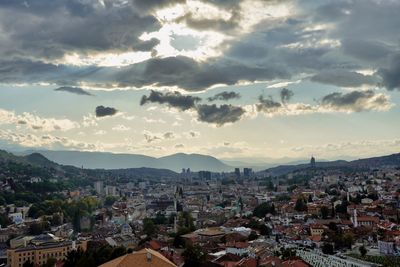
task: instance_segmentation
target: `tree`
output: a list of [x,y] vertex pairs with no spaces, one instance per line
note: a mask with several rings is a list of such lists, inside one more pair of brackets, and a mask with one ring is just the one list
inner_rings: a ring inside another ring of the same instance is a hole
[[22,266],[23,267],[34,267],[35,266],[34,263],[29,260],[27,262],[26,260]]
[[152,219],[148,218],[145,218],[143,221],[143,232],[149,237],[151,237],[155,235],[157,231],[157,228]]
[[50,223],[48,221],[44,221],[42,222],[34,223],[30,225],[29,229],[29,233],[32,235],[39,235],[46,231],[49,231],[50,229]]
[[166,224],[167,223],[167,219],[164,214],[160,213],[157,213],[155,218],[153,220],[154,223],[158,225],[162,224]]
[[46,263],[41,266],[44,267],[54,267],[57,261],[57,259],[53,258],[49,258]]
[[83,256],[84,254],[83,250],[81,250],[80,248],[77,250],[73,250],[69,251],[64,262],[64,267],[73,267],[77,266],[78,263]]
[[117,199],[116,197],[112,196],[107,196],[104,202],[104,205],[109,207],[113,205]]
[[294,209],[297,211],[301,212],[303,211],[307,211],[307,206],[303,198],[298,198],[295,205]]
[[264,218],[266,214],[271,213],[271,214],[275,214],[275,207],[272,203],[272,205],[266,202],[262,203],[256,207],[255,208],[253,211],[253,215],[259,218]]
[[53,226],[57,226],[62,224],[62,219],[60,215],[60,214],[57,213],[53,215],[51,221],[51,225]]
[[330,243],[324,243],[322,247],[322,252],[325,254],[333,255],[334,253],[334,248],[332,244]]
[[295,249],[291,248],[283,248],[282,246],[281,251],[282,260],[287,260],[295,256],[296,256],[296,252]]
[[185,260],[185,264],[182,266],[187,267],[198,267],[202,265],[206,260],[206,254],[201,247],[197,245],[198,246],[188,246],[186,249],[182,254]]
[[322,219],[327,219],[329,215],[329,208],[325,206],[322,206],[320,210],[321,215]]
[[[182,232],[191,232],[197,229],[195,228],[194,224],[194,221],[190,213],[186,211],[184,211],[179,215],[178,222],[179,228],[183,228],[178,230],[180,231],[182,235]],[[182,230],[186,229],[185,230],[185,231]]]
[[249,234],[248,238],[249,241],[256,240],[258,238],[258,234],[254,231],[251,231],[250,236]]
[[365,247],[366,246],[361,246],[360,248],[359,246],[359,251],[362,257],[366,257],[364,256],[366,255],[368,251]]

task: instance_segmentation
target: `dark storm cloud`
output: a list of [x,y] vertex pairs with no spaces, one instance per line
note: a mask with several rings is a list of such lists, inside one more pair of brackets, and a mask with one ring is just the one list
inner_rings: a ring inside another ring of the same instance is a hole
[[375,41],[356,39],[343,39],[341,42],[341,46],[343,50],[346,54],[362,60],[368,61],[372,61],[384,59],[388,55],[394,50],[386,44]]
[[186,0],[135,0],[133,1],[135,5],[136,6],[140,8],[140,9],[147,10],[157,9],[168,6],[172,6],[176,4],[186,3]]
[[9,83],[16,82],[49,82],[58,84],[62,86],[79,84],[77,82],[85,82],[102,86],[109,84],[117,84],[121,87],[142,87],[151,85],[166,86],[175,86],[190,91],[201,91],[218,84],[234,85],[240,81],[245,81],[268,80],[278,78],[286,79],[291,76],[283,67],[270,65],[257,65],[245,64],[232,60],[216,59],[200,63],[190,58],[181,56],[176,57],[158,58],[153,58],[143,62],[123,67],[78,67],[63,65],[47,64],[49,63],[15,60],[17,61],[2,61],[6,64],[0,64],[0,81]]
[[321,102],[321,106],[335,110],[341,111],[360,112],[365,110],[378,109],[382,109],[390,105],[389,98],[385,95],[381,94],[377,94],[372,90],[365,91],[354,91],[347,93],[336,92],[327,95],[322,98]]
[[77,87],[73,87],[63,86],[64,87],[60,87],[53,90],[56,91],[62,91],[71,93],[81,95],[85,95],[92,96],[92,94],[88,92],[81,88]]
[[281,103],[287,103],[294,95],[293,91],[290,90],[286,88],[283,88],[280,92]]
[[155,84],[159,86],[177,86],[189,91],[199,91],[204,90],[214,85],[218,84],[235,85],[239,80],[254,81],[261,79],[266,80],[277,78],[286,78],[290,77],[289,73],[284,69],[276,66],[268,65],[253,66],[230,60],[218,59],[210,60],[207,62],[200,63],[190,58],[181,56],[176,57],[156,58],[121,69],[116,75],[116,79],[120,84],[127,85],[132,85],[140,87]]
[[232,91],[230,92],[225,91],[220,93],[219,93],[215,95],[212,97],[207,98],[208,101],[213,102],[211,101],[221,100],[225,101],[233,99],[239,99],[241,97],[240,94]]
[[218,106],[214,104],[213,105],[209,105],[204,104],[204,105],[197,105],[198,120],[204,122],[215,124],[218,126],[221,126],[227,123],[233,123],[239,120],[245,112],[243,108],[238,106],[226,105],[226,104]]
[[393,90],[395,89],[400,90],[400,54],[394,56],[391,61],[389,68],[381,68],[378,70],[378,74],[382,77],[382,84],[389,90]]
[[115,115],[118,111],[118,110],[112,107],[107,107],[100,105],[102,106],[97,106],[95,111],[96,117],[100,117],[111,116]]
[[139,105],[144,105],[148,103],[153,103],[166,104],[167,106],[176,108],[182,111],[183,111],[194,108],[197,102],[201,100],[199,97],[195,97],[188,95],[182,95],[181,93],[177,92],[170,92],[164,93],[152,90],[151,91],[149,96],[143,95]]
[[341,69],[335,69],[333,70],[325,70],[315,75],[311,79],[312,81],[327,84],[335,85],[341,87],[359,87],[363,85],[373,85],[378,83],[375,77]]
[[273,99],[270,95],[269,98],[264,98],[263,96],[259,96],[259,103],[255,106],[257,107],[257,111],[262,112],[267,112],[265,113],[273,112],[281,108],[282,106],[282,104],[273,100]]
[[102,6],[99,1],[60,0],[26,1],[19,0],[13,1],[6,0],[0,2],[0,24],[5,32],[4,46],[0,48],[0,52],[4,57],[17,55],[21,57],[41,59],[51,59],[63,57],[65,53],[78,52],[84,53],[94,51],[132,51],[136,50],[149,51],[159,42],[155,40],[143,41],[138,38],[142,33],[160,29],[160,23],[152,16],[139,13],[130,2],[121,3],[106,1]]

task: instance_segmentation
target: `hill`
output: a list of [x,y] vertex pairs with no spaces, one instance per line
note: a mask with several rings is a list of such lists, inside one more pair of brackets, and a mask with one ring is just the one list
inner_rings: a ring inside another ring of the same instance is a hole
[[73,178],[90,179],[95,180],[99,177],[108,178],[106,177],[115,178],[115,176],[127,178],[128,179],[146,177],[159,179],[160,177],[169,178],[174,178],[179,177],[177,173],[170,170],[159,168],[136,168],[112,169],[108,170],[100,169],[85,169],[67,165],[61,165],[50,160],[41,154],[36,152],[25,156],[17,156],[0,149],[0,176],[9,177],[16,177],[25,180],[37,176],[44,178],[59,177]]
[[35,152],[40,153],[50,160],[60,164],[91,169],[115,169],[138,168],[149,168],[168,169],[179,173],[184,168],[189,168],[193,171],[206,170],[217,172],[228,171],[232,171],[234,168],[226,164],[213,157],[199,154],[188,154],[180,153],[158,158],[136,154],[118,154],[103,152],[91,152],[69,151],[57,151],[44,150],[40,151],[27,151],[28,154]]
[[[395,154],[361,159],[350,161],[341,160],[333,161],[320,162],[316,162],[316,167],[320,169],[323,168],[343,168],[355,170],[366,169],[382,168],[387,167],[400,167],[400,153]],[[282,165],[264,170],[263,172],[275,176],[284,175],[296,171],[304,170],[305,169],[310,168],[310,164],[298,164],[296,165]]]

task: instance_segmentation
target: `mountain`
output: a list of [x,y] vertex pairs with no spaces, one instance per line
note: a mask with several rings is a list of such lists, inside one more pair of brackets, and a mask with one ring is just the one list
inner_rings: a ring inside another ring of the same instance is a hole
[[158,158],[136,154],[118,154],[103,152],[91,152],[69,151],[58,151],[42,150],[40,151],[27,151],[28,154],[36,152],[41,154],[50,160],[60,164],[91,169],[114,169],[137,168],[150,168],[167,169],[179,172],[184,168],[189,168],[193,171],[208,170],[216,172],[228,171],[232,171],[234,168],[213,157],[199,154],[188,154],[180,153]]
[[120,168],[104,170],[106,169],[87,169],[79,168],[74,166],[58,164],[48,159],[40,153],[36,152],[22,156],[17,156],[4,150],[0,150],[0,177],[3,173],[7,176],[24,177],[26,178],[38,176],[43,178],[60,177],[75,177],[86,178],[94,180],[98,179],[98,177],[108,178],[123,177],[128,179],[135,178],[143,178],[143,177],[159,179],[160,177],[167,178],[175,178],[179,177],[179,174],[168,169],[156,168]]
[[[395,154],[361,159],[349,161],[341,160],[332,161],[316,162],[316,168],[345,168],[354,170],[367,169],[381,168],[386,167],[400,167],[400,153]],[[288,165],[282,165],[274,167],[261,171],[274,176],[284,175],[292,172],[306,169],[310,167],[310,164],[306,164]]]

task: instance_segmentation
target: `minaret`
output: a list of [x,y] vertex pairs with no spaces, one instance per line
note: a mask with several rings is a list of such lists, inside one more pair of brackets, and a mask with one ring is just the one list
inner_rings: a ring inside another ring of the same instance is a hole
[[177,233],[177,214],[174,218],[174,232]]
[[357,212],[356,207],[354,210],[353,221],[353,223],[354,227],[358,227]]

